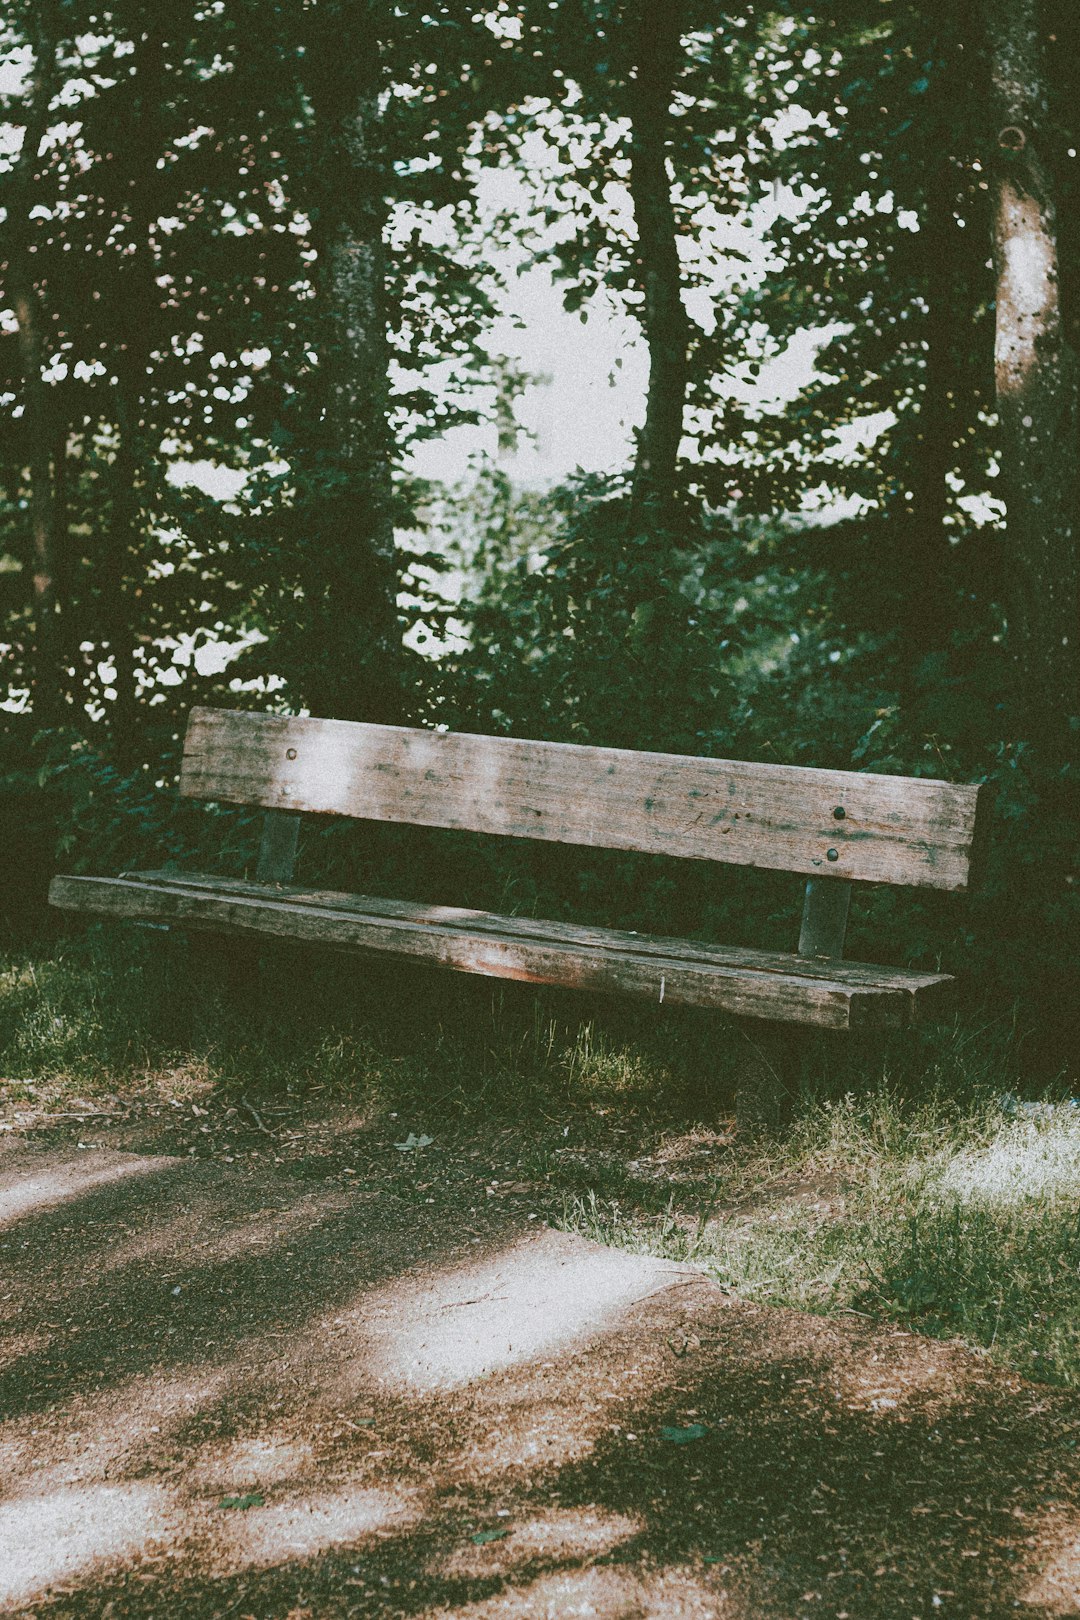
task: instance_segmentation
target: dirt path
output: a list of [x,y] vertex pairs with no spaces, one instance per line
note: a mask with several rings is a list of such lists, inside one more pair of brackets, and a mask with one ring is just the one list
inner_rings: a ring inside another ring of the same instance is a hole
[[78,1125],[33,1143],[10,1138],[0,1156],[0,1610],[20,1615],[303,1619],[327,1616],[693,1616],[756,1620],[774,1617],[1059,1616],[1080,1614],[1080,1398],[991,1370],[966,1352],[850,1320],[824,1321],[732,1301],[687,1266],[605,1250],[547,1227],[527,1196],[485,1198],[486,1186],[397,1197],[393,1180],[298,1175],[293,1166],[78,1146]]

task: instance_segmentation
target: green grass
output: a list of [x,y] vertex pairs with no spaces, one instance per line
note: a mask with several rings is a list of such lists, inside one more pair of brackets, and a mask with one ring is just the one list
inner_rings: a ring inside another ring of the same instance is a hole
[[642,1215],[623,1201],[580,1195],[567,1201],[566,1223],[595,1238],[695,1262],[737,1295],[816,1312],[851,1310],[896,1321],[936,1337],[957,1338],[1032,1377],[1080,1384],[1080,1110],[1065,1102],[1043,1104],[1036,1116],[1006,1115],[997,1096],[903,1098],[885,1082],[867,1094],[811,1104],[786,1137],[732,1155],[731,1173],[713,1188],[714,1205],[689,1215],[671,1203],[659,1216]]
[[727,1140],[722,1129],[739,1045],[715,1018],[611,1004],[600,1022],[597,1002],[568,995],[542,996],[525,987],[311,956],[282,963],[255,995],[250,981],[228,988],[229,957],[180,959],[161,935],[102,929],[60,947],[0,962],[0,1101],[62,1109],[66,1096],[118,1093],[143,1084],[285,1100],[300,1110],[335,1095],[359,1099],[373,1121],[395,1110],[461,1153],[544,1185],[548,1217],[603,1241],[696,1262],[739,1296],[816,1312],[855,1310],[964,1342],[1036,1378],[1080,1384],[1080,1114],[1059,1086],[1033,1111],[1001,1104],[1002,1094],[1025,1095],[1024,1047],[1011,1022],[947,1026],[871,1058],[819,1042],[807,1063],[805,1095],[790,1128],[777,1136]]
[[215,1087],[289,1093],[348,1091],[393,1106],[412,1097],[462,1118],[540,1118],[564,1112],[570,1102],[607,1100],[636,1109],[661,1093],[667,1100],[694,1090],[694,1031],[676,1031],[676,1043],[688,1049],[681,1062],[671,1062],[671,1029],[657,1026],[650,1040],[613,1040],[580,1012],[590,1004],[571,995],[538,996],[530,987],[308,953],[271,962],[265,977],[229,982],[237,965],[237,948],[185,951],[162,933],[92,927],[85,935],[36,954],[17,952],[0,959],[0,1073],[9,1087],[55,1083],[92,1092],[115,1089],[149,1073],[200,1066]]

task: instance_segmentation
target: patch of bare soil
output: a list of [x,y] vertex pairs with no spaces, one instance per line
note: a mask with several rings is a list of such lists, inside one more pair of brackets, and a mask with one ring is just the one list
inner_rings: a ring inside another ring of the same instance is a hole
[[822,1320],[730,1299],[688,1266],[607,1250],[551,1228],[543,1181],[515,1133],[421,1143],[422,1120],[362,1121],[343,1105],[282,1114],[252,1099],[219,1103],[195,1088],[179,1099],[156,1090],[48,1120],[27,1105],[0,1145],[0,1611],[23,1616],[305,1619],[348,1617],[714,1616],[718,1620],[1080,1614],[1080,1397],[991,1369],[970,1353],[855,1320]]

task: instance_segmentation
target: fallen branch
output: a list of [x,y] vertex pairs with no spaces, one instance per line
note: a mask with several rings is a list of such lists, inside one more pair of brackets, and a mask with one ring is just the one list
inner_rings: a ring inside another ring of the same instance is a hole
[[277,1134],[267,1126],[258,1112],[246,1097],[240,1097],[240,1104],[250,1115],[260,1131],[275,1140]]

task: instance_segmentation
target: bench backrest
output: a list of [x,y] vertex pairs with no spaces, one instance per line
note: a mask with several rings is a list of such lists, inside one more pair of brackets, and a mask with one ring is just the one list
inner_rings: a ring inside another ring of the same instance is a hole
[[186,796],[284,811],[335,815],[638,851],[855,880],[963,891],[969,884],[980,789],[941,781],[742,762],[339,721],[199,708],[192,710],[185,743],[180,790]]

